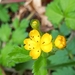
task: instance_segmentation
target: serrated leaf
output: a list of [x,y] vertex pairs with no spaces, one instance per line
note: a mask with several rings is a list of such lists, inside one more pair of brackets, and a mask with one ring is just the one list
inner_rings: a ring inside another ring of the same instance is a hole
[[19,44],[23,44],[24,39],[29,35],[27,34],[29,33],[25,32],[25,30],[18,28],[20,29],[16,29],[12,34],[12,39],[14,43]]
[[29,21],[25,19],[23,19],[20,23],[20,28],[24,28],[24,29],[28,27],[28,25]]
[[2,24],[0,30],[0,39],[3,41],[8,41],[11,31],[11,29],[8,24]]
[[75,38],[73,38],[67,45],[67,47],[66,47],[68,51],[69,52],[73,54],[75,54]]
[[2,55],[1,59],[2,61],[2,65],[7,67],[11,67],[16,65],[18,63],[22,63],[30,60],[31,58],[29,55],[28,50],[27,52],[24,48],[18,47],[17,47],[9,43],[4,49],[2,49],[1,55]]
[[0,8],[0,20],[4,22],[5,22],[9,21],[9,15],[7,9],[3,8]]
[[59,29],[61,34],[65,36],[69,35],[71,32],[70,28],[66,26],[65,22],[64,24],[61,25]]
[[13,20],[13,24],[14,28],[18,28],[19,26],[19,20],[20,19],[16,18]]
[[[14,62],[12,61],[8,55],[13,49],[15,46],[15,45],[10,44],[12,43],[8,43],[1,51],[1,59],[2,61],[1,62],[3,66],[10,66],[8,67],[13,66],[14,66]],[[11,64],[10,62],[11,60]]]
[[10,9],[14,12],[15,12],[19,9],[19,5],[17,3],[14,3],[10,4]]
[[47,75],[47,69],[44,68],[47,66],[47,62],[46,58],[42,57],[41,57],[39,58],[34,62],[33,71],[34,75]]
[[53,23],[55,24],[59,24],[63,18],[63,14],[60,7],[59,6],[56,2],[51,2],[53,3],[48,4],[46,8],[46,15],[47,15],[49,20]]
[[68,61],[69,61],[68,52],[67,53],[66,49],[62,50],[60,50],[55,53],[56,54],[49,57],[48,58],[48,59],[51,63],[52,64],[54,65],[64,63]]
[[56,0],[58,1],[55,0],[55,1],[49,4],[48,5],[46,8],[46,15],[47,15],[49,20],[54,24],[58,24],[64,20],[65,18],[65,21],[66,25],[72,29],[74,29],[75,31],[75,24],[74,26],[75,22],[75,0],[65,0],[67,1],[63,0]]
[[9,54],[10,58],[12,58],[10,59],[16,62],[14,63],[22,63],[30,60],[31,58],[29,55],[29,51],[28,51],[23,48],[19,47],[15,47]]
[[57,71],[52,73],[52,75],[75,75],[75,71],[70,67],[64,67],[66,68],[58,69],[57,70]]

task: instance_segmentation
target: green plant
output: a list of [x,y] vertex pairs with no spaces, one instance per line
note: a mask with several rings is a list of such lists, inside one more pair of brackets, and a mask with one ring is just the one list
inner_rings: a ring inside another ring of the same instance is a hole
[[[26,50],[23,45],[24,44],[23,41],[28,37],[28,33],[27,29],[29,26],[29,22],[30,22],[29,18],[22,19],[21,21],[17,18],[15,18],[11,24],[9,23],[10,19],[9,11],[6,9],[10,8],[12,12],[16,12],[18,10],[18,6],[20,6],[16,3],[14,4],[10,4],[3,6],[5,5],[0,5],[0,18],[1,22],[0,31],[0,65],[4,66],[5,67],[15,67],[16,70],[18,70],[22,71],[27,69],[31,69],[34,74],[35,75],[44,75],[51,74],[52,71],[52,75],[75,75],[75,55],[75,24],[75,0],[54,0],[46,6],[46,11],[45,15],[49,18],[48,19],[52,24],[54,28],[54,29],[47,33],[52,35],[52,42],[54,43],[55,40],[58,35],[66,36],[65,37],[67,42],[66,43],[66,47],[65,47],[62,49],[57,48],[53,43],[53,46],[52,51],[48,53],[41,53],[41,54],[38,59],[32,59],[29,54],[30,51]],[[40,31],[39,27],[35,25],[35,27],[39,32],[42,36],[44,33],[45,32]],[[0,74],[2,75],[2,69],[0,69]],[[34,27],[33,25],[32,28]]]

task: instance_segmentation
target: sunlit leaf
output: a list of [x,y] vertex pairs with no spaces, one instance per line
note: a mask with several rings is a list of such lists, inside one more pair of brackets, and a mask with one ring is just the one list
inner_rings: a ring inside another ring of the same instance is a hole
[[10,21],[9,20],[9,15],[7,9],[6,9],[2,7],[0,9],[0,20],[4,22]]
[[14,28],[18,28],[19,26],[19,20],[20,19],[16,18],[13,20],[13,24]]
[[11,29],[9,26],[9,24],[2,24],[0,30],[0,39],[3,41],[8,41],[9,37],[10,37]]
[[49,4],[48,4],[46,8],[46,15],[47,15],[49,20],[53,23],[55,24],[59,24],[63,18],[63,14],[61,10],[61,9],[57,3],[53,2]]
[[24,28],[24,29],[28,27],[29,25],[29,21],[25,19],[23,19],[20,23],[20,28]]
[[47,64],[46,58],[40,57],[40,58],[36,60],[33,67],[33,71],[34,75],[47,75],[47,69],[44,68],[48,65]]

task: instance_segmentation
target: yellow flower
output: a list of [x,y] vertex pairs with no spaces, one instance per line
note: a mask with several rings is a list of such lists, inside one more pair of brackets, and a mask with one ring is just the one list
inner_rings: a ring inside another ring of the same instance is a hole
[[31,51],[30,52],[29,55],[33,58],[31,59],[36,59],[40,56],[41,52],[42,51],[47,53],[51,51],[52,51],[52,44],[51,39],[52,41],[52,36],[50,34],[46,33],[41,37],[39,32],[38,31],[34,29],[35,30],[30,31],[29,36],[30,38],[25,39],[24,42],[25,45],[24,48]]
[[56,47],[58,47],[60,49],[64,48],[66,45],[66,40],[64,36],[58,35],[54,43]]

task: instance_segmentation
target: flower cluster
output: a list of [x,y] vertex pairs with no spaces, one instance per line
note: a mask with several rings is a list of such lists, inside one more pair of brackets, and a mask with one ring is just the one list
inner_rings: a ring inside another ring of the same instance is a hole
[[[47,53],[52,51],[53,46],[52,41],[52,36],[48,33],[46,33],[41,36],[39,32],[35,29],[34,29],[32,30],[31,30],[29,34],[29,38],[25,39],[24,42],[25,46],[23,47],[27,50],[31,50],[30,51],[29,55],[33,58],[31,59],[37,59],[40,55],[42,51]],[[64,37],[59,35],[56,39],[54,43],[55,43],[56,47],[60,48],[60,49],[65,47],[66,45],[66,41]]]

